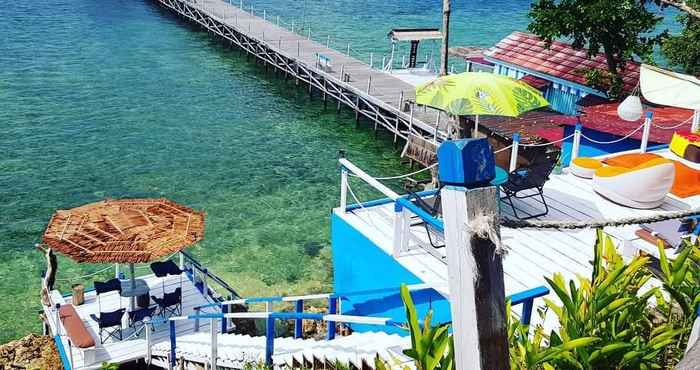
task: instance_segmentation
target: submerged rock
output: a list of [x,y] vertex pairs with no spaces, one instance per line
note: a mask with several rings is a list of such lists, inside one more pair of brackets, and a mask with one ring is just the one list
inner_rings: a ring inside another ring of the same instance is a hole
[[21,339],[0,345],[0,370],[20,369],[45,370],[59,370],[63,368],[53,340],[50,336],[39,336],[34,334],[30,334]]

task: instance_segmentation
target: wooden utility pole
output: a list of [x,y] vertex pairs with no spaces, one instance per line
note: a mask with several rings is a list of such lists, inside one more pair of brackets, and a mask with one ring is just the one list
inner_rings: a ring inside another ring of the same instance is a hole
[[440,165],[440,180],[447,185],[441,190],[448,269],[448,279],[455,350],[455,364],[457,370],[509,370],[509,359],[506,322],[504,278],[501,256],[497,253],[495,244],[489,239],[478,236],[478,229],[491,229],[493,236],[499,236],[498,201],[498,189],[492,186],[478,187],[493,178],[493,172],[489,172],[495,165],[491,149],[485,139],[468,139],[444,142],[437,152]]
[[443,0],[442,33],[441,51],[440,70],[440,76],[445,76],[448,72],[448,61],[449,39],[449,29],[451,6],[451,0]]

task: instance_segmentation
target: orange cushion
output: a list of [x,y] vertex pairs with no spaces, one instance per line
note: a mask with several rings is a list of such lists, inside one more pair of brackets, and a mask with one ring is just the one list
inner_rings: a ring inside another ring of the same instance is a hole
[[579,158],[575,158],[572,162],[578,166],[583,168],[590,169],[597,169],[603,166],[603,164],[600,160],[592,158],[586,157],[577,157]]
[[64,328],[73,345],[79,348],[89,348],[95,346],[94,340],[83,323],[82,319],[78,315],[73,305],[68,304],[60,307],[59,310],[59,315]]
[[694,169],[678,161],[674,161],[675,169],[675,177],[671,192],[673,194],[681,198],[684,198],[700,194],[700,171]]
[[608,158],[607,158],[602,162],[610,166],[615,166],[627,168],[633,168],[638,166],[646,162],[656,159],[663,158],[662,156],[656,154],[650,153],[631,153],[627,154],[624,154]]
[[672,163],[673,161],[660,157],[643,163],[632,168],[623,167],[619,166],[609,166],[603,167],[595,171],[595,176],[600,177],[611,177],[626,173],[640,170],[662,164],[667,163]]

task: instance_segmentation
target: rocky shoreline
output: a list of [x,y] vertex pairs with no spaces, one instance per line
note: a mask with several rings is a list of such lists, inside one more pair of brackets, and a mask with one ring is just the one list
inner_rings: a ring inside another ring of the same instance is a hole
[[34,334],[30,334],[22,338],[0,345],[0,370],[59,370],[63,368],[53,340],[50,336],[41,336]]

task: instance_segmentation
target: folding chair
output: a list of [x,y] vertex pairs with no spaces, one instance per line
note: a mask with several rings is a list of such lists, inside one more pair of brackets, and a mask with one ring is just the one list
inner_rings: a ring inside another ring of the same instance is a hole
[[[101,308],[101,295],[114,291],[119,295],[121,294],[121,281],[116,278],[104,282],[95,281],[94,286],[98,302],[98,306],[99,316],[92,314],[89,316],[98,323],[100,339],[102,344],[107,340],[111,338],[122,340],[122,318],[127,309],[121,307],[121,296],[119,296],[119,310],[103,312]],[[106,333],[106,338],[104,335]]]
[[[543,189],[558,161],[560,152],[548,152],[544,156],[537,159],[528,166],[518,168],[511,172],[507,182],[501,185],[501,189],[505,195],[501,200],[507,200],[513,211],[515,217],[522,220],[543,216],[547,214],[549,210],[543,194]],[[521,199],[531,198],[532,197],[539,197],[544,207],[544,211],[536,214],[521,217],[513,203],[512,198]],[[521,195],[523,191],[535,190],[529,194]]]
[[182,292],[181,288],[177,288],[174,292],[164,293],[163,297],[159,298],[154,296],[151,298],[156,302],[158,309],[158,314],[164,317],[169,317],[172,315],[182,315]]

